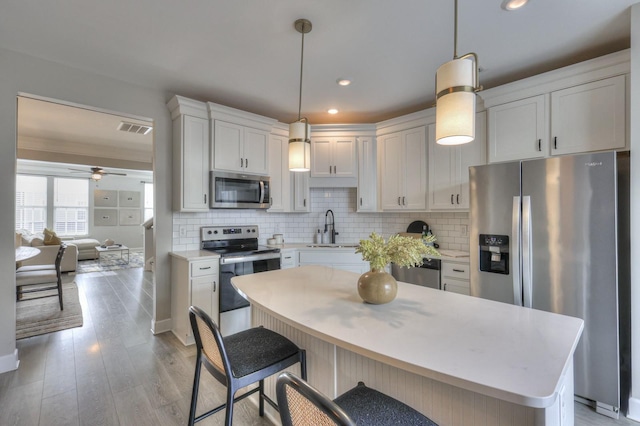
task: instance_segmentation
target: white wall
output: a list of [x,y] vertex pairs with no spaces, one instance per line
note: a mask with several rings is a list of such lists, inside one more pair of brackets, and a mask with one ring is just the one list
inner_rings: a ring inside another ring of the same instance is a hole
[[640,2],[631,6],[631,72],[630,76],[631,82],[630,116],[630,147],[632,155],[630,157],[631,166],[630,175],[631,180],[630,211],[631,222],[630,226],[631,238],[631,296],[632,316],[631,321],[632,337],[631,348],[632,382],[628,416],[635,420],[640,421],[640,310],[640,265],[638,261],[640,252],[640,156],[636,154],[640,152],[640,104]]
[[154,291],[155,301],[152,326],[156,326],[156,331],[169,328],[166,321],[170,318],[169,252],[171,248],[171,230],[172,224],[171,201],[171,120],[165,103],[173,95],[119,81],[103,76],[6,50],[0,48],[0,142],[0,199],[5,200],[0,206],[0,241],[5,241],[0,246],[0,273],[4,278],[0,283],[0,372],[17,368],[17,352],[15,348],[15,294],[13,238],[14,234],[15,212],[16,130],[17,95],[22,92],[149,118],[154,121],[154,153],[155,215],[156,269]]
[[[336,239],[337,243],[358,243],[360,239],[365,239],[374,231],[386,237],[392,234],[406,231],[408,224],[415,220],[425,221],[437,237],[440,248],[469,251],[468,228],[468,213],[356,213],[356,188],[311,188],[311,213],[271,213],[259,210],[211,210],[205,213],[173,213],[173,251],[198,249],[200,241],[199,230],[201,226],[222,225],[259,225],[260,240],[263,244],[273,233],[283,233],[286,242],[311,243],[318,229],[323,230],[326,210],[331,209],[334,213],[338,235]],[[180,237],[180,227],[186,227],[187,235]]]

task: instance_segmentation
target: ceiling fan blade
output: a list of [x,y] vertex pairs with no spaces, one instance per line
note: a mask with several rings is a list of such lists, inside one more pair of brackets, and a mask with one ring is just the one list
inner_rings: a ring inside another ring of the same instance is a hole
[[67,169],[75,173],[92,173],[91,171],[78,169],[70,168]]
[[108,172],[104,172],[101,174],[108,175],[113,175],[124,176],[128,176],[124,173]]

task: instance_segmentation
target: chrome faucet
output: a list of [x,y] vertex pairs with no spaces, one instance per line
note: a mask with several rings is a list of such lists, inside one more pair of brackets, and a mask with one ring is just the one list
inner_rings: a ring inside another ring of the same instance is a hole
[[[333,211],[330,209],[326,211],[325,216],[325,220],[324,231],[328,233],[328,227],[330,224],[331,228],[331,236],[330,241],[331,239],[331,244],[335,244],[336,242],[336,235],[338,235],[338,232],[336,232],[335,227],[335,220]],[[331,222],[329,223],[327,222],[329,213],[331,213]]]

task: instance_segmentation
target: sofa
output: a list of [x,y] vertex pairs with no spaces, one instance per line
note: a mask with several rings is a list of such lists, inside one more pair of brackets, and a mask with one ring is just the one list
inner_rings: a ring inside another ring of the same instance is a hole
[[[95,246],[101,245],[99,241],[91,238],[75,239],[66,238],[62,241],[67,247],[62,259],[61,268],[61,272],[71,272],[76,270],[78,260],[91,259],[95,259]],[[27,231],[18,231],[16,234],[16,243],[25,246],[30,246],[38,248],[41,252],[36,256],[21,263],[25,266],[30,265],[54,264],[57,253],[59,248],[59,244],[45,244],[45,235],[38,233],[33,234]]]

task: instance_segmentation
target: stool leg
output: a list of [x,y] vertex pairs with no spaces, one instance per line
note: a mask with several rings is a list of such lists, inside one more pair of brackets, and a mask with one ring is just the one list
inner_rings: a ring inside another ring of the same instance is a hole
[[260,380],[259,383],[259,414],[261,417],[264,416],[264,396],[265,398],[264,391],[264,380]]
[[301,349],[299,353],[300,357],[300,361],[301,375],[302,379],[306,381],[307,379],[307,375],[306,354],[306,350],[302,349]]
[[196,359],[196,365],[192,393],[190,411],[188,423],[189,426],[193,426],[194,424],[196,412],[197,400],[201,367],[200,355],[199,350]]
[[60,309],[63,310],[63,293],[61,280],[59,278],[58,283],[58,293]]

